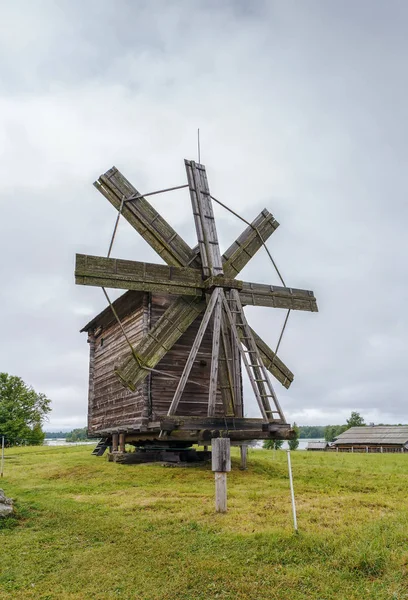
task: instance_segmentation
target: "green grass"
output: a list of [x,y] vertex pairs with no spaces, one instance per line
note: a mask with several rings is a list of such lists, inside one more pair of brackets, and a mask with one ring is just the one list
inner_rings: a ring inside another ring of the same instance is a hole
[[285,452],[251,451],[248,472],[239,472],[237,454],[233,455],[233,470],[228,476],[229,512],[225,515],[215,514],[213,475],[208,467],[193,469],[164,468],[158,465],[125,466],[91,456],[89,446],[71,447],[18,448],[6,450],[5,475],[0,484],[9,496],[15,498],[18,518],[1,523],[0,599],[64,599],[207,600],[213,599],[250,600],[397,600],[408,599],[408,455],[368,455],[292,452],[292,459],[300,535],[293,534]]

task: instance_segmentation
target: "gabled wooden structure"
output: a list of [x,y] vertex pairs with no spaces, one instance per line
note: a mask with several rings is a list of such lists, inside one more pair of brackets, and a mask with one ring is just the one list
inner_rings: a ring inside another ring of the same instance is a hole
[[[166,264],[155,264],[77,254],[75,274],[77,284],[129,290],[82,329],[87,332],[90,345],[89,409],[88,424],[90,434],[104,436],[116,451],[118,440],[121,450],[127,442],[137,446],[184,445],[207,442],[214,437],[227,436],[233,441],[291,437],[291,430],[285,419],[270,379],[271,374],[287,388],[294,379],[291,372],[260,337],[248,325],[243,308],[246,304],[295,310],[318,311],[314,294],[309,291],[245,282],[237,279],[237,275],[276,229],[279,223],[264,209],[221,256],[205,166],[185,160],[188,184],[189,188],[198,243],[194,249],[189,246],[114,166],[94,183],[100,192],[156,251]],[[260,412],[259,419],[245,418],[241,367],[246,369]]]

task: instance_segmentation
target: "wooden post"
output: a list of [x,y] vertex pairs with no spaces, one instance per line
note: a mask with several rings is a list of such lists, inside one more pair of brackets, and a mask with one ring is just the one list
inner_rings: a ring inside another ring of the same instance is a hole
[[241,465],[241,470],[246,470],[247,468],[247,455],[248,447],[246,444],[242,444],[240,447]]
[[227,472],[231,471],[230,448],[230,438],[215,438],[211,440],[212,450],[212,471],[215,472],[215,506],[216,512],[227,513]]
[[5,438],[6,437],[2,436],[1,453],[1,466],[0,471],[1,477],[3,477],[4,469],[4,454],[5,442]]
[[119,451],[123,453],[125,452],[125,435],[124,433],[120,433],[119,436]]
[[118,450],[118,435],[117,433],[113,433],[112,436],[112,452],[117,452]]
[[291,464],[290,451],[291,450],[287,450],[288,468],[290,484],[291,499],[292,507],[293,520],[295,533],[298,533],[297,520],[296,509],[294,491],[292,472]]

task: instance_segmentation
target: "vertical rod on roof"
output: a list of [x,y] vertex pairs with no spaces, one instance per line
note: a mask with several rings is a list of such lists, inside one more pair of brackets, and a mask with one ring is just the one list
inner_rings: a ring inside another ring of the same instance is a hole
[[290,450],[287,450],[288,466],[289,477],[290,483],[291,501],[292,505],[292,509],[294,528],[295,532],[298,533],[296,510],[294,491],[293,483],[292,470],[291,465]]
[[200,130],[198,127],[197,134],[197,138],[198,156],[198,163],[201,164],[201,157],[200,140]]
[[5,438],[6,437],[2,436],[2,443],[1,448],[2,446],[1,455],[1,463],[0,472],[0,476],[3,477],[4,467],[4,454],[5,442]]

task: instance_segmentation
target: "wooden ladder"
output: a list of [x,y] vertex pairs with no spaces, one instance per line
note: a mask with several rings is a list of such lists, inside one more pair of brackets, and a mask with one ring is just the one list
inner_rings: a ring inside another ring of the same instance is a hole
[[227,294],[228,298],[224,301],[224,306],[234,337],[242,358],[261,412],[264,419],[269,422],[278,420],[285,423],[286,421],[271,382],[267,371],[264,365],[251,330],[246,319],[240,299],[238,290],[233,289]]

